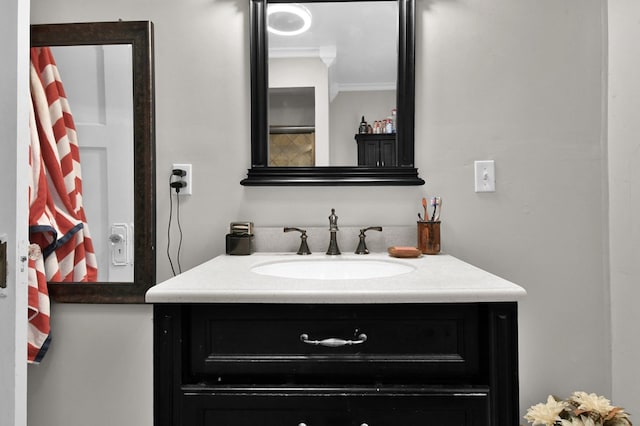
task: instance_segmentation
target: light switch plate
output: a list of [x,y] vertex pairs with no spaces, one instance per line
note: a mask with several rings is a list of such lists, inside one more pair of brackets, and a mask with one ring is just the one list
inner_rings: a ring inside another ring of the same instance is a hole
[[474,161],[475,181],[475,192],[495,192],[495,164],[494,160],[488,160],[484,161]]

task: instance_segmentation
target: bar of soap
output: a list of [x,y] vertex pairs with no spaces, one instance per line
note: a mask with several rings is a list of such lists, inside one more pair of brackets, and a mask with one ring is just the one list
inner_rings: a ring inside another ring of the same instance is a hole
[[415,247],[403,246],[393,246],[388,248],[388,252],[390,256],[400,258],[415,258],[420,257],[422,253],[419,249]]

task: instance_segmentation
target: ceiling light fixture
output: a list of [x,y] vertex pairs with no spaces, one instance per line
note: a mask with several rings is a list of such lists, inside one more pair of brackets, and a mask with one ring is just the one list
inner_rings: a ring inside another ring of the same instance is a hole
[[297,4],[269,4],[267,11],[267,27],[268,31],[274,34],[285,36],[292,36],[302,34],[310,28],[312,20],[311,14],[308,9],[301,5]]

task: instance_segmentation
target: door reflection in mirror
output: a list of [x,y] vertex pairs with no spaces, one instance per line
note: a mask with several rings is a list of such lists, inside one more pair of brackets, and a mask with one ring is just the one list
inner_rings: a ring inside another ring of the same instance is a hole
[[316,165],[315,119],[315,92],[314,87],[287,87],[283,88],[269,88],[269,115],[270,119],[269,134],[269,166],[288,167],[311,167]]
[[65,86],[65,90],[75,122],[81,159],[84,209],[91,229],[93,243],[98,264],[98,282],[131,282],[134,278],[134,260],[133,256],[134,240],[134,206],[133,102],[132,46],[128,44],[111,45],[57,46],[51,48]]
[[[358,162],[355,135],[363,115],[372,122],[386,119],[396,107],[397,70],[398,64],[398,5],[396,1],[375,1],[371,2],[315,2],[301,3],[311,15],[311,26],[303,33],[290,36],[268,32],[268,53],[269,97],[274,95],[273,89],[281,90],[276,95],[281,99],[284,92],[298,97],[297,88],[313,88],[315,97],[313,115],[314,139],[314,159],[312,164],[278,164],[270,162],[271,166],[291,165],[334,166],[356,166]],[[269,109],[269,130],[287,121]],[[279,7],[277,3],[267,5],[267,16],[271,7]],[[292,140],[298,138],[294,132],[286,136]],[[291,103],[297,102],[292,99],[278,102]],[[280,150],[279,156],[288,157]],[[291,157],[298,157],[297,153],[292,152]]]

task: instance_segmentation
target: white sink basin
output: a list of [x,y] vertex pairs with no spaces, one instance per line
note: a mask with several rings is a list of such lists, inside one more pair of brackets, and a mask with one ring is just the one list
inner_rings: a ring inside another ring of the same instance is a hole
[[414,266],[392,261],[381,260],[357,259],[333,258],[329,259],[300,259],[274,262],[253,266],[250,271],[258,274],[277,277],[301,279],[328,280],[363,279],[390,277],[415,271]]

